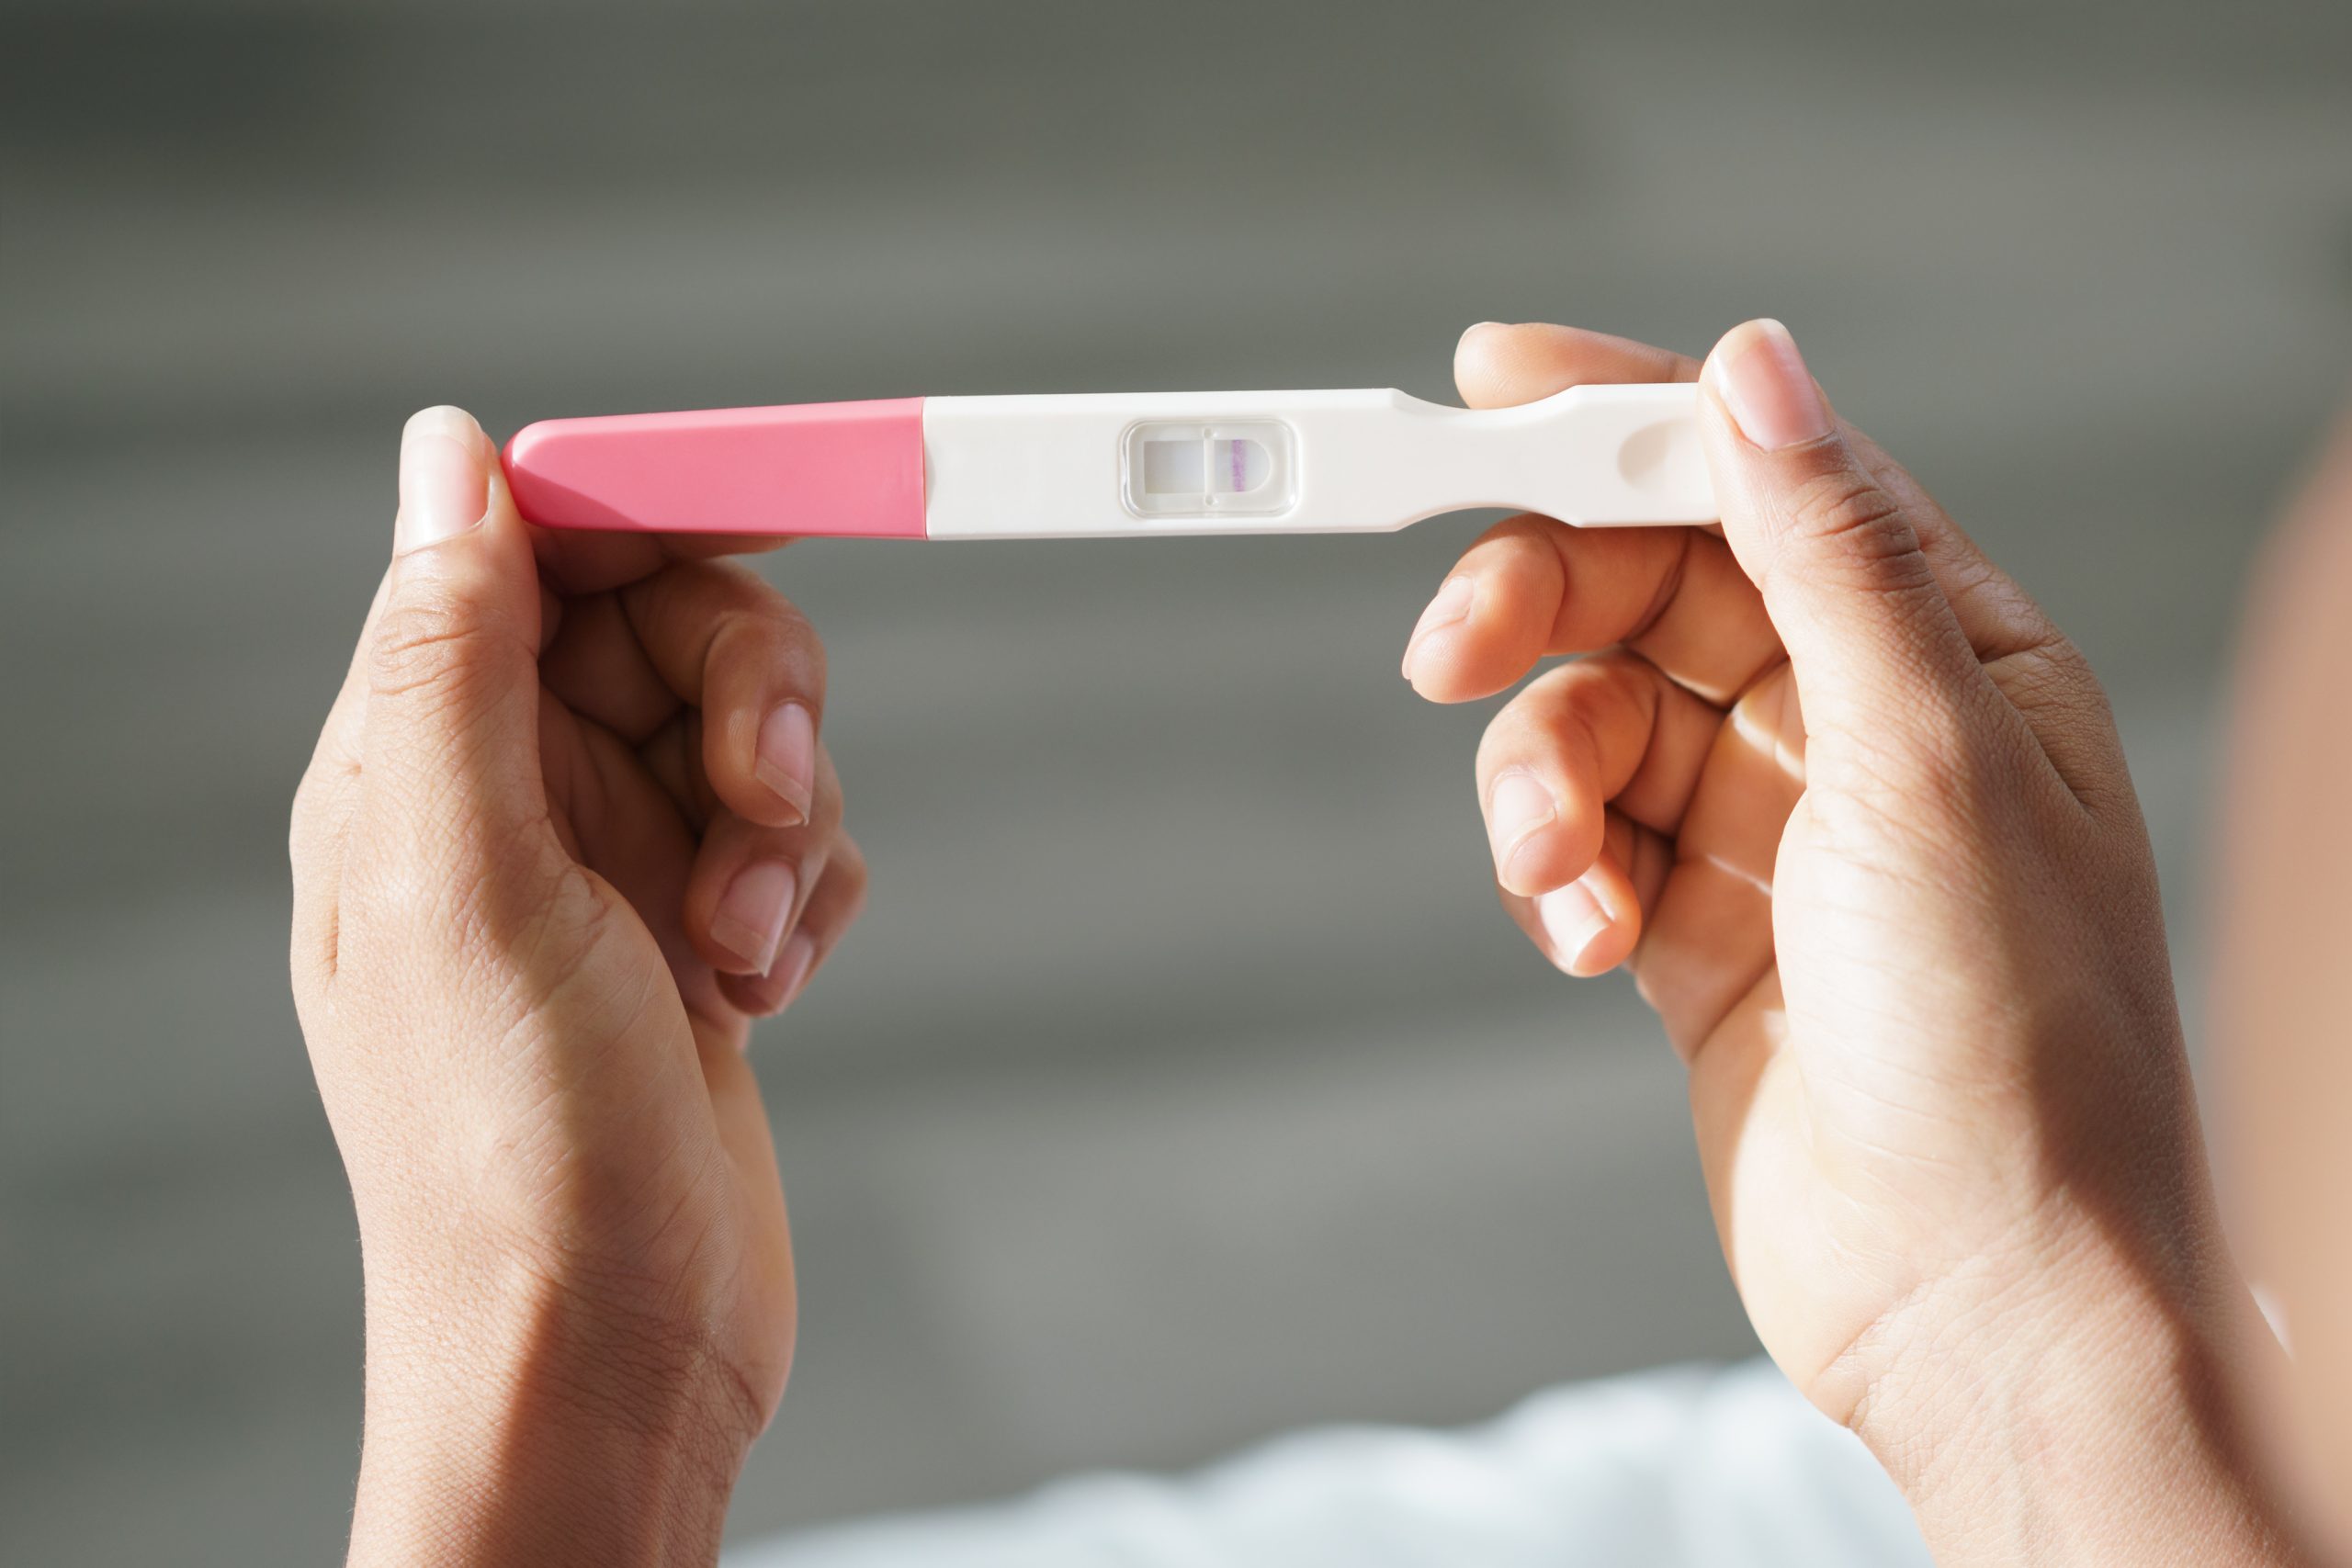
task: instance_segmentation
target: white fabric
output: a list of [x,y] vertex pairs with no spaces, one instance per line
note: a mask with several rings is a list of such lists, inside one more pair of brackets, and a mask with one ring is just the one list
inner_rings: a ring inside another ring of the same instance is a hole
[[1676,1368],[1545,1391],[1487,1425],[1446,1432],[1371,1427],[1317,1430],[1283,1438],[1184,1478],[1109,1474],[1072,1478],[1011,1503],[860,1523],[740,1548],[726,1559],[731,1568],[1524,1568],[1623,1564],[1635,1568],[1893,1568],[1929,1562],[1905,1504],[1858,1441],[1811,1409],[1767,1361],[1721,1368]]

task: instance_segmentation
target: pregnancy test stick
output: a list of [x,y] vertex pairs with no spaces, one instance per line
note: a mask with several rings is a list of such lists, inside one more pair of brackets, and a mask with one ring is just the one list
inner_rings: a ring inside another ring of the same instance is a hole
[[1696,388],[1689,384],[1580,385],[1529,405],[1474,411],[1432,404],[1392,389],[941,397],[555,420],[528,425],[504,449],[505,472],[522,515],[544,526],[633,531],[946,538],[1061,538],[1159,535],[1389,531],[1450,510],[1492,507],[1532,511],[1579,525],[1696,524],[1718,517],[1696,426]]

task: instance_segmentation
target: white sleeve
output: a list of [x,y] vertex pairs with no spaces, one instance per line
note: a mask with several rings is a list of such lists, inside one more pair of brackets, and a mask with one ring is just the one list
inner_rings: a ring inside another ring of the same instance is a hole
[[1453,1431],[1364,1427],[1322,1429],[1284,1437],[1183,1478],[1108,1474],[1076,1477],[1005,1504],[846,1525],[736,1549],[729,1568],[1550,1568],[1623,1563],[1634,1568],[1894,1568],[1930,1561],[1903,1500],[1858,1441],[1813,1410],[1767,1361],[1721,1368],[1676,1368],[1549,1390],[1487,1425]]

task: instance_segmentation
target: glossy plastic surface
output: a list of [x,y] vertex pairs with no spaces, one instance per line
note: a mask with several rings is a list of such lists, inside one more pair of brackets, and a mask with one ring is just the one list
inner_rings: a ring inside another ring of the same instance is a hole
[[525,518],[552,527],[635,531],[917,537],[924,535],[923,400],[918,398],[553,420],[528,425],[510,441],[503,457],[509,485]]

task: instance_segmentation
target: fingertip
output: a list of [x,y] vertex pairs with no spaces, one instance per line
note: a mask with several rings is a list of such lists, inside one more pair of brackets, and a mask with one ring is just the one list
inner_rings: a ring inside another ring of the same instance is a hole
[[1609,921],[1605,911],[1584,883],[1573,882],[1544,893],[1534,900],[1535,913],[1552,961],[1568,974],[1577,974],[1581,955],[1606,932]]
[[1491,628],[1465,624],[1427,634],[1408,650],[1404,676],[1419,697],[1445,705],[1483,699],[1506,689],[1528,668],[1533,658],[1515,659],[1506,650],[1498,652]]
[[775,706],[760,722],[753,744],[752,779],[769,798],[753,803],[755,818],[774,827],[794,827],[808,822],[813,807],[817,751],[815,717],[808,704],[789,699]]
[[1462,367],[1467,363],[1472,363],[1482,351],[1481,345],[1496,334],[1508,333],[1510,329],[1508,324],[1490,321],[1475,322],[1464,329],[1458,338],[1454,355],[1454,362],[1458,375]]
[[[749,1019],[757,1019],[772,1016],[777,1010],[764,976],[746,976],[720,972],[716,978],[720,993],[729,1006]],[[747,1032],[737,1043],[738,1050],[748,1051],[751,1037]]]
[[1498,525],[1471,547],[1432,597],[1409,637],[1403,665],[1404,678],[1427,700],[1450,704],[1493,695],[1521,678],[1542,655],[1557,614],[1563,578],[1557,554],[1530,532],[1537,525],[1528,519],[1514,519]]
[[1586,874],[1533,899],[1535,913],[1550,956],[1556,966],[1574,977],[1593,977],[1608,972],[1629,957],[1639,935],[1640,913],[1623,878],[1606,864],[1597,864]]
[[1589,874],[1603,855],[1606,840],[1606,812],[1579,795],[1577,787],[1546,758],[1523,756],[1498,763],[1487,755],[1480,758],[1481,804],[1498,884],[1510,894],[1527,898],[1540,897]]
[[428,434],[442,434],[473,443],[486,442],[487,438],[478,420],[468,411],[457,405],[436,404],[415,410],[403,423],[403,437]]
[[779,1012],[793,1004],[835,950],[846,931],[856,921],[864,906],[868,881],[866,863],[854,839],[839,839],[799,917],[768,969],[762,976],[739,978],[729,989],[729,998],[745,1012],[763,1016]]
[[764,975],[774,968],[798,899],[798,868],[786,859],[754,860],[734,871],[706,923],[711,951],[705,954],[719,971],[741,976]]
[[[639,615],[640,635],[658,663],[666,662],[680,696],[699,701],[704,716],[701,755],[713,791],[737,814],[767,829],[795,829],[816,819],[825,770],[820,739],[825,675],[822,648],[805,620],[769,587],[738,568],[695,567],[671,570],[726,591],[700,596],[672,594],[658,623],[647,613]],[[706,629],[711,615],[719,617],[716,631]]]
[[1702,367],[1702,381],[1730,424],[1747,443],[1765,452],[1778,451],[1822,440],[1833,433],[1836,423],[1826,400],[1788,327],[1773,318],[1758,318],[1736,325],[1719,341]]
[[1580,384],[1685,382],[1699,375],[1698,363],[1678,353],[1600,332],[1552,323],[1530,322],[1510,324],[1481,323],[1464,333],[1455,350],[1455,380],[1465,403],[1472,408],[1503,407],[1531,402]]
[[788,1008],[806,986],[820,956],[818,938],[806,930],[795,931],[783,943],[771,965],[763,973],[749,975],[724,974],[719,976],[720,989],[730,1004],[751,1018],[773,1017]]
[[1512,378],[1508,370],[1513,337],[1521,329],[1511,324],[1483,321],[1465,329],[1457,342],[1453,356],[1453,373],[1457,389],[1468,407],[1481,408],[1519,400],[1510,395]]
[[1635,927],[1612,920],[1567,966],[1566,972],[1575,978],[1594,978],[1611,973],[1629,959],[1637,943],[1638,931]]
[[[520,532],[495,525],[511,515],[486,437],[469,413],[448,404],[420,409],[403,423],[398,463],[398,498],[391,563],[372,614],[370,645],[379,681],[440,679],[478,672],[486,660],[499,660],[503,685],[519,684],[526,665],[509,661],[516,648],[535,660],[542,627],[540,584]],[[396,621],[399,629],[387,647],[386,625]]]
[[1523,897],[1538,898],[1574,883],[1591,870],[1598,847],[1597,833],[1565,812],[1561,819],[1540,827],[1499,849],[1496,880],[1507,891]]
[[1406,654],[1403,675],[1416,694],[1425,700],[1442,704],[1453,704],[1487,694],[1461,677],[1461,646],[1466,639],[1466,628],[1446,627],[1416,639]]
[[781,1010],[795,1000],[812,972],[818,953],[817,939],[810,933],[802,930],[788,939],[766,977],[776,1010]]
[[451,405],[436,405],[415,412],[404,423],[400,446],[394,554],[399,557],[438,545],[473,529],[488,514],[491,491],[486,439],[471,415]]
[[1484,807],[1498,882],[1509,892],[1531,897],[1556,886],[1575,873],[1554,876],[1555,863],[1561,858],[1562,814],[1559,794],[1553,785],[1528,767],[1513,766],[1498,773],[1486,787]]
[[1410,633],[1402,662],[1402,673],[1419,694],[1433,700],[1448,700],[1427,683],[1439,669],[1456,632],[1465,626],[1477,604],[1477,584],[1474,576],[1457,570],[1445,580],[1419,615]]

